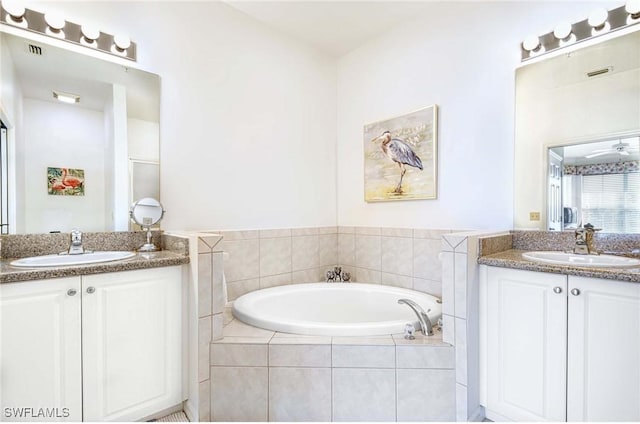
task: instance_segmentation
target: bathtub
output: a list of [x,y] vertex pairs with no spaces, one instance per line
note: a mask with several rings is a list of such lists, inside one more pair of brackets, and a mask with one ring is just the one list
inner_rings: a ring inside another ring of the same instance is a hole
[[441,316],[441,305],[438,298],[431,295],[411,290],[384,285],[357,283],[306,283],[275,287],[251,292],[240,297],[233,304],[232,312],[234,317],[245,323],[268,330],[305,335],[342,336],[371,336],[403,333],[406,323],[413,323],[417,330],[419,325],[416,315],[407,305],[397,303],[398,299],[407,298],[416,302],[425,310],[434,325]]

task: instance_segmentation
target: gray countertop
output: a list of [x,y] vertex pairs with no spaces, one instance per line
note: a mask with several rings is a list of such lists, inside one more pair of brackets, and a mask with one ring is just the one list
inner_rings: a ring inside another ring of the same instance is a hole
[[138,253],[135,257],[125,260],[83,265],[42,268],[20,268],[14,267],[8,264],[14,259],[4,259],[0,261],[0,284],[45,279],[114,272],[125,271],[188,264],[190,257],[170,251],[160,251],[150,253]]
[[609,279],[629,282],[640,283],[640,267],[634,268],[590,268],[559,265],[544,264],[530,261],[523,258],[522,254],[528,250],[518,250],[512,249],[485,256],[478,257],[478,263],[491,266],[525,270],[531,271],[544,272],[595,278]]

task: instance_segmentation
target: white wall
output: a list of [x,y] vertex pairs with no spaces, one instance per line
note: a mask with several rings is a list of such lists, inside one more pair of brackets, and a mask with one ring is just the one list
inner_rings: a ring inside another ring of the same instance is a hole
[[[167,211],[164,229],[292,227],[334,225],[358,225],[444,228],[511,228],[513,217],[514,70],[519,63],[519,43],[528,33],[548,33],[559,20],[577,21],[584,19],[595,5],[620,6],[620,1],[558,2],[434,2],[426,16],[402,24],[343,57],[336,61],[261,24],[221,2],[34,2],[34,9],[62,11],[70,20],[95,23],[108,32],[126,32],[138,43],[139,66],[162,76],[161,134],[161,167],[162,199]],[[435,103],[440,106],[438,200],[366,204],[363,199],[362,124],[410,111]]]
[[128,153],[129,159],[133,159],[158,162],[159,160],[159,149],[160,127],[159,122],[152,122],[139,119],[129,118],[127,121],[127,131]]
[[112,143],[113,153],[113,184],[115,188],[110,194],[113,198],[113,207],[112,211],[113,221],[113,229],[117,231],[128,231],[130,219],[128,214],[130,206],[128,189],[130,185],[128,157],[127,128],[127,116],[126,87],[115,83],[112,87],[113,115],[113,139]]
[[247,228],[335,225],[335,61],[324,55],[263,25],[225,4],[214,2],[40,2],[31,2],[33,8],[60,11],[71,20],[96,23],[106,32],[127,32],[138,45],[139,63],[144,69],[161,74],[161,197],[167,213],[163,222],[164,229]]
[[[104,215],[104,163],[103,156],[105,140],[104,127],[104,117],[102,112],[83,108],[78,105],[69,105],[25,98],[23,102],[24,137],[24,148],[25,160],[24,164],[25,186],[24,231],[30,233],[45,233],[51,231],[67,232],[74,228],[84,231],[103,231]],[[70,196],[48,195],[47,188],[47,167],[81,168],[85,170],[85,196]]]
[[5,115],[5,119],[11,120],[14,126],[18,113],[17,108],[18,100],[21,96],[19,90],[19,86],[16,82],[17,80],[13,62],[7,45],[4,37],[0,33],[0,53],[3,59],[0,63],[0,108]]
[[114,223],[115,216],[114,212],[115,208],[115,196],[112,194],[115,193],[115,169],[114,165],[115,155],[115,111],[113,90],[111,90],[106,100],[104,107],[104,128],[105,140],[103,157],[104,159],[104,188],[104,206],[105,210],[104,217],[104,229],[111,229],[115,228]]
[[[341,58],[338,63],[338,225],[359,225],[470,229],[511,228],[513,219],[514,71],[519,62],[519,43],[530,33],[542,34],[551,30],[559,20],[577,21],[585,18],[596,3],[564,2],[508,2],[434,3],[428,15],[403,24]],[[439,127],[438,200],[378,203],[367,204],[363,199],[363,146],[362,133],[364,124],[403,114],[436,103],[440,108]]]

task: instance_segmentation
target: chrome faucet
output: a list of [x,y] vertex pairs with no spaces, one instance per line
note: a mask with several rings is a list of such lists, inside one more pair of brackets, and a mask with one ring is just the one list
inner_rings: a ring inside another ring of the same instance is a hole
[[[398,300],[398,304],[405,304],[411,308],[414,312],[418,318],[421,328],[422,333],[426,336],[430,336],[434,335],[431,321],[427,314],[422,307],[415,302],[409,299],[404,298]],[[431,311],[429,309],[427,312]]]
[[588,223],[582,227],[575,230],[575,243],[573,251],[576,254],[597,254],[597,252],[594,241],[594,235],[596,231],[600,231],[600,229],[596,229],[592,224]]
[[67,254],[72,255],[76,255],[85,253],[85,250],[82,244],[82,232],[76,229],[73,229],[70,234],[70,243]]
[[341,267],[335,266],[334,270],[330,270],[326,272],[327,283],[334,282],[350,282],[351,276],[349,272],[343,272]]

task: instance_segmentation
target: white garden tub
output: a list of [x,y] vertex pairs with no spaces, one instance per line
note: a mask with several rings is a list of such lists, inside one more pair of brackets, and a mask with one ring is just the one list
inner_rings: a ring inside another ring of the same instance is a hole
[[398,304],[398,300],[404,298],[410,299],[417,303],[426,311],[434,325],[441,316],[441,305],[436,297],[428,294],[406,289],[383,285],[356,283],[308,283],[282,286],[259,290],[243,295],[234,302],[232,310],[234,317],[250,325],[274,331],[306,335],[341,336],[364,336],[383,335],[403,333],[406,323],[412,323],[418,330],[419,324],[416,315],[407,305]]

